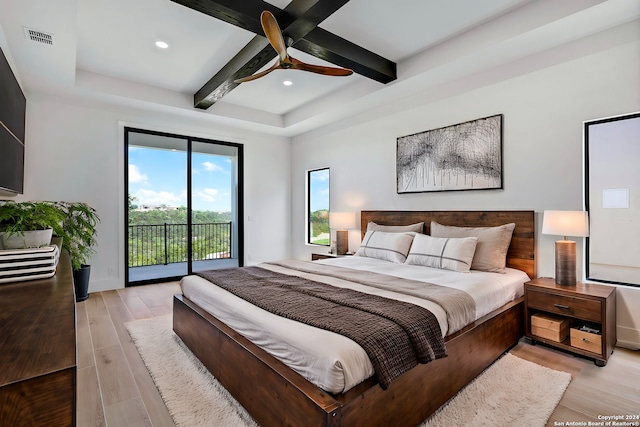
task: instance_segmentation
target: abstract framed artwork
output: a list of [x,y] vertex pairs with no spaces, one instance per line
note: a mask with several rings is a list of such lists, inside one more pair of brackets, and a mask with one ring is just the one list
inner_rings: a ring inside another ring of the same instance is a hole
[[503,115],[499,114],[454,125],[422,132],[397,138],[396,160],[397,194],[407,193],[470,190],[503,189],[502,168],[503,157],[502,153]]

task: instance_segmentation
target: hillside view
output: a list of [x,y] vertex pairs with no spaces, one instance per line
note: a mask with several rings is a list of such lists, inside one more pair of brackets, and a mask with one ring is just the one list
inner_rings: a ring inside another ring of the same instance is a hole
[[[187,207],[171,208],[162,207],[152,210],[140,211],[130,198],[129,209],[128,267],[164,264],[187,261]],[[232,216],[230,212],[192,211],[192,260],[227,258],[231,256],[231,226]]]
[[325,209],[322,209],[311,212],[310,217],[310,234],[311,238],[309,242],[320,245],[330,245],[329,222],[329,210]]

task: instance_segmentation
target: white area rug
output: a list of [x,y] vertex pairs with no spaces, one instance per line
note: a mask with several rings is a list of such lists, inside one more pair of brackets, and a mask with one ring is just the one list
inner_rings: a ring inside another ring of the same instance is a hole
[[420,427],[477,426],[545,426],[571,380],[571,374],[550,369],[522,359],[507,353],[464,388]]
[[[556,371],[521,359],[510,354],[506,354],[454,397],[435,414],[423,423],[420,427],[475,426],[489,426],[493,427],[512,426],[544,427],[571,380],[570,373]],[[235,427],[257,426],[249,415],[229,394],[195,357],[172,331],[171,316],[130,322],[126,326],[154,381],[177,427],[210,427],[214,426]]]

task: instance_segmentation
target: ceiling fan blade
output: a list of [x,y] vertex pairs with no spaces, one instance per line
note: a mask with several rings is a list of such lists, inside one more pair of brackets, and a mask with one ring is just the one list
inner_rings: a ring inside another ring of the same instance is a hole
[[255,80],[268,74],[277,69],[278,69],[282,68],[280,63],[276,62],[273,66],[261,72],[251,75],[238,79],[234,80],[234,83],[242,83],[250,81]]
[[255,80],[268,74],[277,69],[296,69],[315,73],[323,75],[336,76],[347,76],[353,74],[352,70],[345,68],[330,67],[308,64],[291,57],[287,53],[287,48],[280,28],[273,14],[266,10],[261,13],[260,19],[265,34],[273,48],[275,49],[279,56],[278,62],[268,69],[264,71],[248,76],[234,80],[234,83],[242,83]]
[[296,69],[315,73],[324,75],[335,76],[348,76],[353,74],[353,70],[345,68],[329,67],[309,64],[298,60],[292,57],[289,57],[290,60],[293,65],[292,65],[291,69]]
[[280,28],[274,16],[271,12],[265,10],[261,14],[260,20],[265,34],[269,41],[280,57],[280,61],[284,61],[287,56],[286,45]]

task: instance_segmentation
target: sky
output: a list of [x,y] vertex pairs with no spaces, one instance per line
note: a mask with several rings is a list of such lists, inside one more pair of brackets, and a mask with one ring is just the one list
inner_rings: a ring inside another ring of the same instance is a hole
[[[134,204],[178,206],[186,206],[187,202],[187,153],[183,151],[176,151],[130,146],[128,171],[129,179],[129,193],[136,198]],[[192,195],[193,209],[206,211],[227,212],[231,211],[231,192],[232,188],[231,159],[225,156],[197,153],[193,153],[192,167],[193,171],[192,182]]]
[[329,169],[319,169],[321,170],[310,171],[309,177],[310,183],[310,211],[313,212],[317,210],[322,210],[324,209],[329,210],[329,194],[330,176]]

